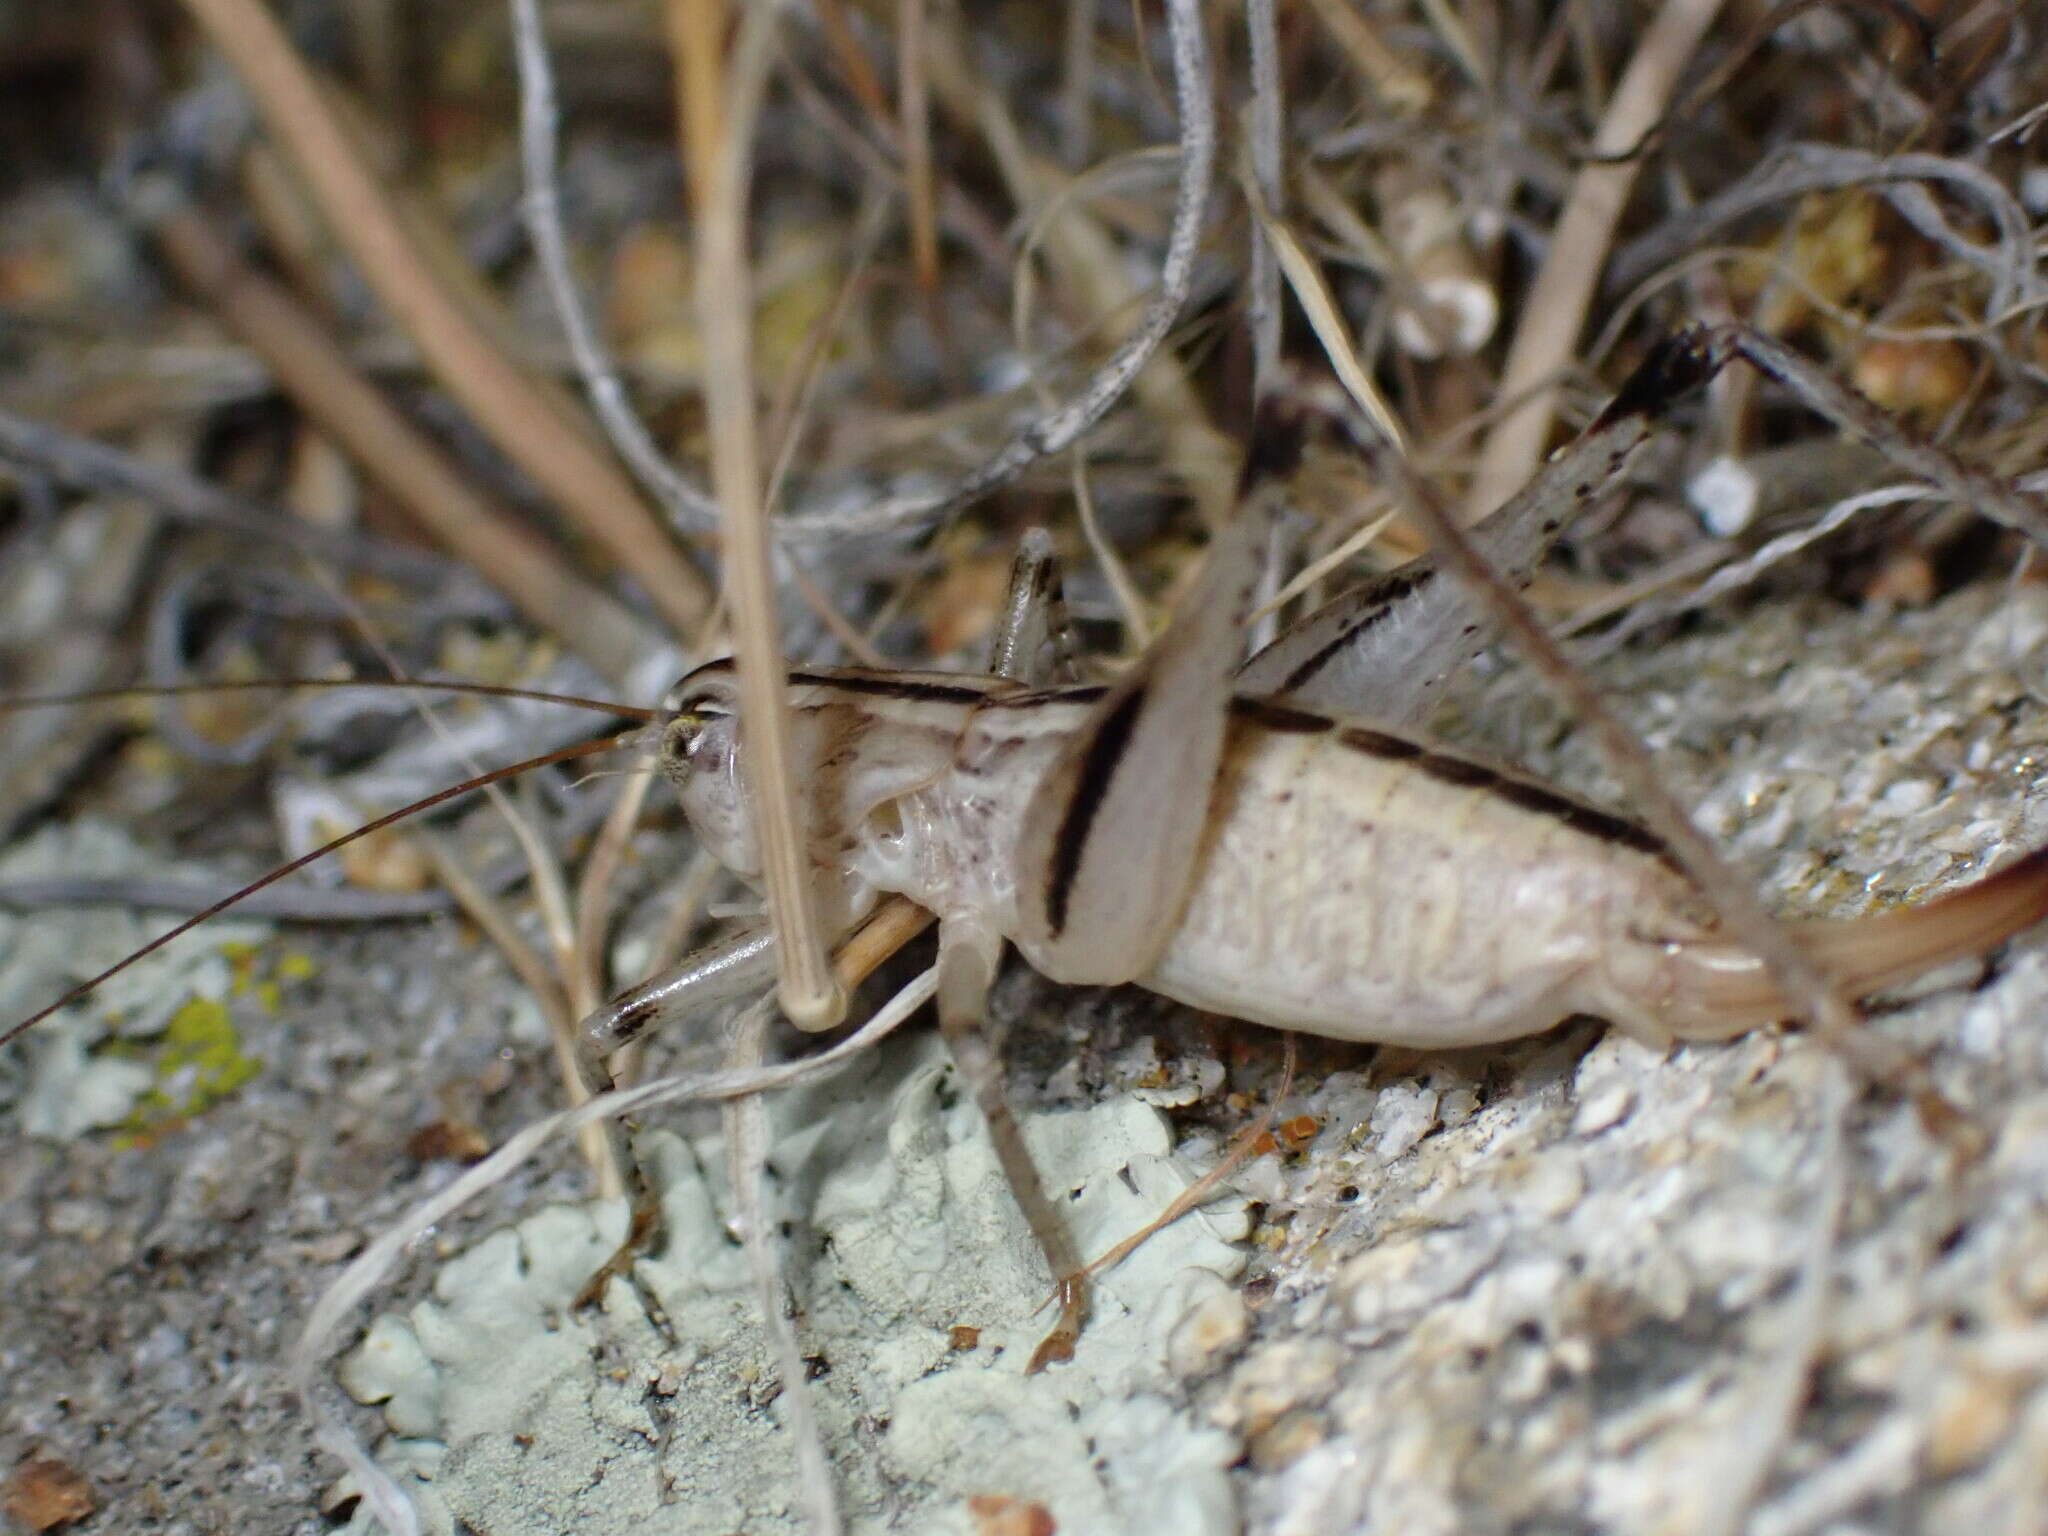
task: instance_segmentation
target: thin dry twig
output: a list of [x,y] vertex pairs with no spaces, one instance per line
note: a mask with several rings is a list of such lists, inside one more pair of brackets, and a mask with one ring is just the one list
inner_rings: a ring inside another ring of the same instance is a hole
[[925,0],[896,0],[899,139],[902,153],[913,275],[928,304],[935,302],[940,277],[927,67],[927,12]]
[[1399,114],[1412,114],[1429,105],[1435,93],[1428,77],[1415,70],[1389,46],[1351,0],[1310,0],[1310,7],[1357,74],[1385,104]]
[[[790,535],[820,538],[879,533],[928,525],[941,520],[1012,479],[1038,460],[1063,451],[1101,420],[1145,369],[1176,322],[1189,292],[1213,168],[1215,144],[1209,59],[1196,0],[1168,0],[1167,11],[1181,133],[1181,163],[1172,223],[1156,296],[1133,332],[1068,403],[1032,421],[985,463],[937,493],[896,498],[852,513],[816,513],[791,520]],[[945,90],[944,71],[937,71],[933,84]]]
[[[1801,143],[1782,146],[1736,183],[1688,210],[1678,212],[1616,253],[1607,282],[1615,289],[1626,289],[1688,252],[1727,225],[1763,207],[1818,191],[1872,186],[1924,237],[1994,280],[1987,309],[1996,315],[2037,300],[2044,284],[2034,265],[2032,223],[2013,193],[1993,175],[1966,160],[1924,153],[1878,154],[1842,145]],[[1997,240],[1984,245],[1954,230],[1922,183],[1946,182],[1974,198],[1997,226]]]
[[579,870],[574,910],[576,919],[575,961],[571,968],[570,995],[580,1020],[601,1003],[606,981],[605,945],[610,926],[617,875],[624,864],[632,831],[656,778],[654,753],[643,753],[636,771],[629,772],[605,817],[597,837]]
[[854,33],[847,16],[845,0],[815,0],[815,8],[829,48],[845,82],[855,99],[875,122],[884,124],[890,120],[890,109],[881,81]]
[[1067,0],[1061,57],[1061,81],[1058,113],[1060,130],[1061,158],[1070,170],[1079,171],[1089,160],[1092,146],[1096,43],[1096,0]]
[[0,458],[34,468],[68,486],[93,493],[135,496],[170,518],[273,541],[312,559],[374,574],[411,586],[430,586],[445,579],[453,568],[442,556],[360,533],[341,534],[312,525],[281,510],[245,497],[170,464],[0,409]]
[[1284,1064],[1280,1083],[1260,1116],[1235,1137],[1214,1165],[1184,1188],[1159,1214],[1085,1266],[1085,1272],[1092,1276],[1110,1271],[1152,1237],[1210,1200],[1222,1183],[1256,1157],[1258,1144],[1270,1131],[1293,1084],[1298,1062],[1298,1038],[1291,1030],[1283,1032]]
[[521,93],[520,122],[521,162],[525,185],[522,207],[532,245],[575,364],[595,414],[618,452],[649,492],[656,496],[677,526],[698,534],[714,533],[720,524],[717,503],[678,471],[655,442],[632,405],[579,292],[562,223],[558,175],[559,118],[552,69],[537,0],[510,0],[513,38]]
[[[777,1227],[770,1217],[766,1176],[772,1133],[764,1099],[755,1095],[728,1100],[722,1107],[727,1146],[727,1169],[733,1204],[731,1223],[738,1230],[756,1287],[757,1310],[770,1343],[781,1387],[779,1403],[794,1442],[802,1501],[811,1536],[836,1536],[843,1528],[834,1483],[799,1342],[789,1312]],[[732,1073],[760,1067],[766,1059],[767,1031],[774,1013],[765,1003],[744,1010],[734,1024],[723,1065]]]
[[1270,218],[1254,199],[1254,211],[1288,281],[1339,380],[1360,411],[1370,419],[1377,433],[1404,459],[1410,451],[1406,433],[1358,355],[1339,308],[1316,266],[1286,224]]
[[[1284,105],[1274,0],[1246,0],[1245,15],[1252,94],[1248,122],[1250,176],[1270,221],[1286,217],[1283,171]],[[1281,281],[1267,220],[1260,220],[1251,243],[1247,301],[1253,352],[1253,390],[1255,399],[1263,399],[1275,382],[1281,343]]]

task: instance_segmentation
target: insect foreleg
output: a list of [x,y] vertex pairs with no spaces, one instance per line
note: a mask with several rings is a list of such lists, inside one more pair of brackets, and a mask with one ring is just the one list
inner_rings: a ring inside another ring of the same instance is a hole
[[[758,994],[775,982],[776,952],[772,930],[750,930],[693,953],[673,967],[626,991],[581,1022],[575,1034],[574,1055],[581,1086],[593,1097],[619,1087],[610,1065],[613,1054],[654,1027],[669,1025],[723,1003]],[[577,1298],[578,1307],[595,1305],[614,1276],[632,1274],[632,1261],[654,1246],[660,1229],[659,1197],[645,1164],[634,1154],[632,1125],[625,1116],[602,1120],[610,1156],[625,1178],[632,1208],[628,1232],[615,1253],[592,1275]],[[646,1287],[635,1287],[651,1319],[662,1327],[663,1311]]]
[[[694,952],[670,968],[628,990],[581,1021],[576,1034],[574,1055],[580,1083],[593,1096],[618,1087],[610,1062],[620,1049],[653,1030],[670,1027],[721,1005],[763,994],[776,978],[775,940],[771,929],[751,929]],[[579,1305],[593,1305],[612,1276],[630,1273],[631,1260],[654,1246],[659,1233],[659,1197],[644,1163],[633,1154],[631,1123],[622,1116],[602,1121],[615,1164],[624,1171],[633,1208],[628,1235],[618,1250],[592,1277],[579,1297]],[[929,913],[898,896],[882,904],[835,954],[834,968],[839,984],[850,991],[932,921]],[[660,1313],[643,1290],[642,1299],[657,1320]]]

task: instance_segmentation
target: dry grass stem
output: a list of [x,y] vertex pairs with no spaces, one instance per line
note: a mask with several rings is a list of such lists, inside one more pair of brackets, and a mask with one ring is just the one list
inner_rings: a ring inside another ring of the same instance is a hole
[[646,657],[661,646],[660,635],[605,592],[570,571],[560,553],[474,490],[462,471],[393,407],[292,295],[241,261],[208,219],[181,205],[156,223],[155,239],[182,280],[206,300],[223,322],[261,357],[282,386],[370,477],[382,484],[434,537],[505,593],[544,630],[553,631],[604,676],[622,686],[639,675]]
[[537,0],[509,0],[521,92],[520,135],[522,166],[526,189],[523,204],[529,234],[575,364],[597,418],[626,463],[679,527],[705,535],[719,526],[718,504],[680,473],[658,447],[632,405],[579,292],[562,223],[557,169],[559,126],[553,75]]
[[[1475,521],[1494,509],[1529,478],[1539,462],[1556,415],[1556,380],[1568,368],[1617,223],[1637,175],[1638,162],[1586,164],[1578,171],[1535,281],[1517,306],[1520,319],[1495,393],[1502,398],[1526,397],[1494,426],[1484,445],[1464,506],[1465,521]],[[1661,118],[1685,66],[1721,7],[1722,0],[1665,0],[1616,88],[1592,145],[1595,155],[1617,155],[1634,149]]]
[[[731,1222],[740,1236],[756,1288],[757,1306],[768,1339],[780,1385],[779,1410],[786,1416],[794,1446],[802,1508],[810,1536],[836,1536],[843,1529],[831,1467],[826,1455],[805,1362],[792,1319],[789,1294],[780,1259],[782,1243],[770,1206],[767,1174],[772,1135],[765,1102],[759,1094],[729,1100],[721,1107],[727,1145],[727,1172],[733,1203]],[[767,1032],[775,1011],[765,1003],[744,1010],[733,1024],[723,1065],[727,1072],[757,1069],[766,1059]]]
[[678,631],[687,634],[709,606],[708,589],[620,473],[580,430],[564,422],[463,309],[434,281],[389,201],[329,107],[313,76],[260,0],[186,0],[188,8],[235,68],[273,131],[288,149],[328,218],[331,228],[401,327],[413,338],[444,387],[459,399],[502,448],[634,573]]
[[1252,241],[1247,281],[1248,321],[1252,337],[1254,399],[1262,399],[1275,383],[1282,335],[1281,281],[1270,236],[1270,222],[1286,218],[1286,203],[1283,165],[1284,105],[1274,0],[1246,0],[1245,12],[1251,91],[1247,125],[1249,173],[1267,218],[1260,220]]
[[820,929],[807,837],[799,806],[783,687],[785,677],[757,442],[752,357],[752,285],[746,257],[746,193],[756,106],[768,59],[768,12],[748,10],[732,53],[732,91],[726,88],[725,9],[719,0],[670,0],[667,11],[676,63],[678,110],[697,226],[696,298],[698,323],[704,337],[713,483],[725,518],[725,584],[733,609],[740,674],[749,791],[757,816],[770,914],[778,940],[779,998],[790,1020],[807,1029],[833,1028],[845,1017],[846,997],[830,970],[827,936]]
[[896,0],[899,139],[902,151],[913,275],[920,290],[929,305],[938,293],[940,275],[929,102],[926,75],[927,0]]

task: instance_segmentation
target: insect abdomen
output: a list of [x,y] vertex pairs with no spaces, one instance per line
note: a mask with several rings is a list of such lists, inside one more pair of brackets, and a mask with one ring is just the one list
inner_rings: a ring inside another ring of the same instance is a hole
[[1598,972],[1617,945],[1641,944],[1646,935],[1691,938],[1701,932],[1688,888],[1640,832],[1603,813],[1474,762],[1358,725],[1309,729],[1313,715],[1270,724],[1240,714],[1213,806],[1211,835],[1177,933],[1143,984],[1196,1006],[1331,1037],[1425,1046],[1467,1045],[1513,1037],[1546,1027],[1604,995]]

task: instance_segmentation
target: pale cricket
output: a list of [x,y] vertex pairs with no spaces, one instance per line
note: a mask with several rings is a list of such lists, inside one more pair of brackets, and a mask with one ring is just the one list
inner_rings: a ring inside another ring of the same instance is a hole
[[[1496,638],[1484,605],[1426,558],[1337,598],[1246,660],[1241,654],[1260,550],[1318,409],[1282,394],[1261,409],[1241,479],[1237,510],[1172,622],[1128,672],[1106,687],[1073,680],[1049,543],[1027,540],[986,673],[797,668],[787,680],[812,870],[826,931],[841,946],[891,917],[897,935],[936,917],[938,1021],[988,1121],[996,1151],[1045,1258],[1061,1311],[1032,1368],[1072,1356],[1087,1316],[1089,1269],[1040,1183],[977,1025],[1005,945],[1056,982],[1139,985],[1191,1005],[1275,1028],[1353,1041],[1445,1048],[1508,1040],[1586,1013],[1650,1041],[1723,1039],[1798,1012],[1767,966],[1735,942],[1660,841],[1618,814],[1434,743],[1418,732],[1446,676]],[[1601,415],[1474,535],[1509,578],[1524,582],[1575,512],[1600,496],[1670,402],[1702,384],[1732,349],[1697,331],[1660,345]],[[1906,912],[1797,926],[1796,941],[1846,993],[1860,998],[2002,941],[2048,914],[2048,851],[2037,851],[1967,888]],[[731,663],[715,660],[677,684],[658,724],[659,762],[702,846],[743,881],[762,873]],[[578,1063],[589,1088],[611,1088],[610,1056],[641,1033],[771,987],[774,937],[757,929],[706,950],[620,996],[581,1025]],[[133,957],[0,1036],[3,1044],[132,961]],[[630,1246],[656,1241],[644,1185]],[[1924,471],[1934,450],[1898,439],[1897,455]],[[1987,510],[2026,523],[2000,490]]]

